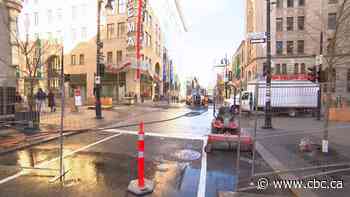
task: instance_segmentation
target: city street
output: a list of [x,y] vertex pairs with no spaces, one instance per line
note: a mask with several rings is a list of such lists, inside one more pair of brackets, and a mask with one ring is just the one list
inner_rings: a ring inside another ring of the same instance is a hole
[[[121,129],[110,129],[94,132],[89,132],[67,137],[64,141],[64,154],[67,155],[64,160],[64,165],[67,172],[64,178],[64,183],[62,188],[58,180],[50,182],[58,173],[59,164],[58,153],[58,141],[52,141],[4,155],[0,157],[1,172],[0,176],[0,193],[6,196],[112,196],[133,196],[126,191],[129,181],[136,178],[137,145],[137,127],[129,127]],[[210,106],[209,110],[203,109],[191,110],[191,114],[171,121],[145,125],[145,154],[146,178],[155,181],[155,191],[149,196],[197,196],[201,193],[208,197],[215,197],[221,191],[233,191],[237,180],[235,169],[236,159],[236,153],[231,151],[215,151],[207,155],[203,151],[205,135],[210,133],[210,122],[212,118],[212,110]],[[246,180],[250,173],[249,154],[243,153],[241,165],[241,177]],[[270,169],[264,161],[258,157],[258,171],[265,171]],[[135,117],[135,122],[142,120],[147,121],[157,119],[146,114]],[[167,115],[166,111],[155,113],[159,119],[173,116],[173,113]],[[184,107],[176,110],[188,112],[188,108]],[[37,169],[21,169],[21,167],[35,168]]]

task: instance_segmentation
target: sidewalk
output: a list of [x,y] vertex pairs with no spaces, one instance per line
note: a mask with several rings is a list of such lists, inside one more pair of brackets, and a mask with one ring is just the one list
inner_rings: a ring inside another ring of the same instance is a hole
[[[313,118],[306,117],[302,118],[273,117],[273,125],[274,129],[270,130],[266,130],[260,129],[264,121],[263,119],[259,119],[258,123],[257,138],[257,150],[267,162],[275,170],[288,170],[302,168],[315,167],[323,165],[339,165],[309,170],[289,172],[279,175],[279,179],[287,179],[291,177],[298,179],[302,179],[306,177],[318,180],[343,180],[345,185],[348,186],[350,182],[350,170],[327,175],[313,176],[320,173],[332,170],[337,170],[350,168],[350,123],[342,122],[332,122],[329,126],[329,154],[322,153],[321,143],[323,136],[323,121],[318,121]],[[291,190],[297,196],[320,196],[324,197],[333,196],[347,196],[350,191],[350,186],[343,189],[315,189]],[[312,141],[312,148],[310,152],[301,152],[299,149],[300,140],[306,137]],[[245,122],[245,130],[253,136],[252,121],[250,121],[248,126]],[[346,163],[341,166],[339,164]]]
[[[95,119],[95,110],[90,110],[86,107],[81,107],[78,112],[72,112],[67,108],[65,109],[64,126],[64,136],[77,134],[89,130],[99,128],[107,127],[107,126],[120,123],[138,116],[152,112],[161,110],[162,109],[143,106],[134,106],[116,105],[110,110],[103,110],[102,113],[103,119],[99,120]],[[27,134],[13,128],[0,128],[0,154],[21,148],[51,140],[56,139],[59,135],[61,119],[61,111],[59,110],[53,113],[47,112],[42,113],[40,123],[40,131]]]
[[168,103],[167,101],[156,101],[156,102],[149,100],[147,100],[142,103],[138,103],[135,105],[139,106],[150,107],[169,108],[179,108],[185,106],[185,104],[183,103],[170,103],[172,102]]

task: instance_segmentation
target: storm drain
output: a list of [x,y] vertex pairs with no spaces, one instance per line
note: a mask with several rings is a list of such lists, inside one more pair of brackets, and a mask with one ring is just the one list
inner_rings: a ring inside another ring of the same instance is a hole
[[189,149],[185,149],[178,151],[173,154],[173,158],[174,157],[179,160],[186,161],[190,161],[197,160],[201,157],[201,153],[200,153],[197,151]]

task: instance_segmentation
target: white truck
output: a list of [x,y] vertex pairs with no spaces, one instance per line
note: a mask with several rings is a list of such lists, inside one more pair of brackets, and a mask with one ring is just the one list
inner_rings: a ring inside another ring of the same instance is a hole
[[[271,104],[272,112],[279,113],[287,113],[291,116],[295,116],[298,112],[310,112],[317,108],[318,98],[318,94],[319,86],[316,84],[309,81],[292,80],[284,81],[278,81],[276,80],[271,82]],[[266,99],[266,81],[250,81],[247,86],[247,91],[242,92],[242,97],[241,105],[242,111],[250,112],[256,107],[257,110],[264,110]]]

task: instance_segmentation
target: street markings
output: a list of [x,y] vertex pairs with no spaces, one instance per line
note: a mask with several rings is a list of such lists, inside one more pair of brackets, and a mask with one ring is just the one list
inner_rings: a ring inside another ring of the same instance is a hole
[[[202,154],[201,167],[200,176],[197,194],[197,197],[205,197],[206,187],[207,162],[207,157],[206,153],[204,149],[207,143],[207,136],[194,135],[180,134],[163,134],[147,132],[145,135],[154,137],[169,138],[183,139],[194,140],[199,140],[203,141]],[[104,132],[115,133],[115,135],[110,136],[75,150],[63,155],[63,158],[73,155],[77,153],[85,150],[102,143],[117,137],[123,134],[127,134],[136,135],[139,133],[135,131],[120,130],[116,129],[106,129],[108,130],[103,130]],[[24,169],[19,172],[13,175],[0,180],[0,185],[4,184],[17,178],[21,176],[29,174],[30,171]],[[61,158],[57,157],[39,164],[34,168],[42,168],[59,160]]]
[[[204,140],[205,137],[200,135],[196,135],[180,134],[166,134],[154,133],[145,131],[145,135],[148,136],[156,137],[169,138],[187,139],[192,140]],[[103,131],[106,131],[104,132],[118,133],[125,134],[138,135],[138,132],[136,131],[121,130],[117,129],[108,129]]]
[[[161,134],[157,133],[145,132],[145,135],[148,136],[158,137],[167,138],[187,139],[192,140],[199,140],[203,141],[202,154],[201,167],[200,176],[197,194],[197,197],[205,197],[206,187],[207,166],[207,155],[205,151],[205,147],[207,144],[207,136],[179,134]],[[136,135],[139,133],[136,131],[131,131],[115,129],[107,129],[106,132],[127,134]]]
[[200,176],[199,184],[198,186],[197,197],[205,197],[206,187],[206,183],[207,165],[207,155],[205,151],[205,148],[207,144],[207,136],[205,136],[203,140],[202,155],[201,167]]
[[[63,155],[63,158],[73,155],[79,152],[83,151],[99,144],[112,139],[121,135],[121,133],[119,133],[105,138],[101,140],[95,142],[80,148],[76,150]],[[19,177],[23,175],[26,175],[30,172],[28,171],[23,170],[13,175],[8,177],[1,180],[0,181],[0,185],[6,183]],[[41,168],[56,161],[60,159],[60,157],[57,157],[52,159],[39,164],[39,165],[35,166],[38,168]]]

